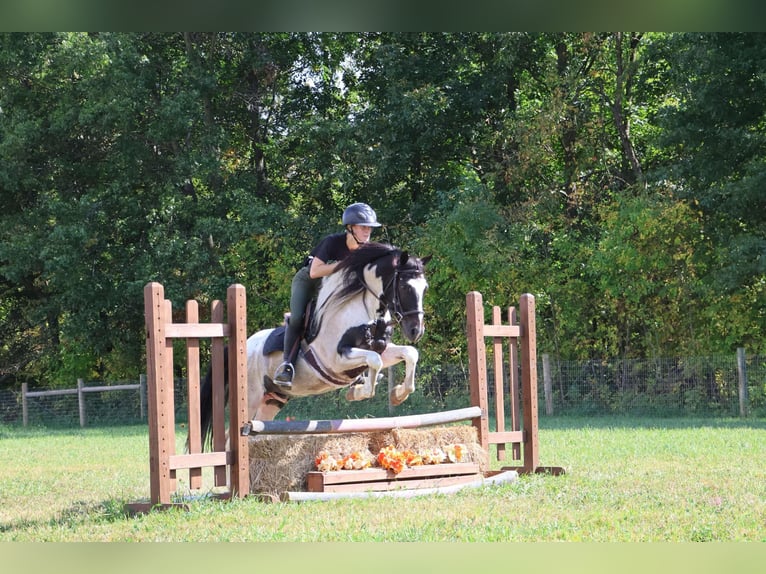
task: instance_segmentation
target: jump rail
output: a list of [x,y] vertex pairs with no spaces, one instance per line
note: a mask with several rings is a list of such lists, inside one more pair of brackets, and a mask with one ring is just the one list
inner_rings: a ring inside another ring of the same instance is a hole
[[241,430],[243,436],[263,434],[321,434],[363,432],[387,431],[399,428],[416,428],[424,426],[435,425],[473,419],[481,415],[481,410],[478,406],[441,412],[391,417],[360,419],[308,420],[284,421],[264,421],[255,419],[245,423]]

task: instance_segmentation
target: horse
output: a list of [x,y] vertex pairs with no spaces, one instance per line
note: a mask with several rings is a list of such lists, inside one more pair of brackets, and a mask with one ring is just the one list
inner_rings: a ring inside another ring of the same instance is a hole
[[[271,376],[283,359],[284,326],[260,330],[249,337],[247,343],[248,410],[250,419],[272,420],[291,398],[311,396],[345,388],[347,401],[357,401],[373,398],[381,369],[404,362],[405,374],[402,383],[394,386],[389,395],[390,404],[400,405],[415,389],[415,370],[420,355],[414,346],[393,344],[391,340],[392,328],[398,325],[407,343],[416,344],[424,334],[424,297],[428,288],[424,267],[432,257],[419,258],[389,244],[370,242],[356,249],[340,262],[336,271],[321,280],[317,294],[313,301],[313,311],[307,311],[307,324],[298,357],[291,387],[286,389],[275,384]],[[203,445],[210,439],[212,412],[212,369],[209,369],[201,390],[200,408]],[[225,371],[225,389],[228,383]]]

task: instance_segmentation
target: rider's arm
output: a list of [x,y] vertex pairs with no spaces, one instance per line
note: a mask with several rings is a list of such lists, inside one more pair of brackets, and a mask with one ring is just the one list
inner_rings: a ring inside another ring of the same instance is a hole
[[326,263],[314,255],[311,261],[309,272],[309,276],[314,279],[327,276],[333,273],[340,262]]

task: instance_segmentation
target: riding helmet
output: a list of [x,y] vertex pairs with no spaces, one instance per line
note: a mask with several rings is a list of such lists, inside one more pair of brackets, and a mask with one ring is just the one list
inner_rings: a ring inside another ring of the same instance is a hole
[[368,205],[364,203],[355,203],[348,206],[344,211],[342,217],[342,221],[343,225],[360,225],[372,227],[380,227],[381,225],[377,220],[375,211]]

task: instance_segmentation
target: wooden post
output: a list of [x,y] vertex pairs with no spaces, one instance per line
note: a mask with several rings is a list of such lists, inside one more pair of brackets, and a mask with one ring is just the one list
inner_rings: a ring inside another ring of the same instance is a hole
[[542,357],[543,374],[546,415],[553,415],[552,380],[550,366],[550,359],[548,354],[543,354]]
[[229,329],[229,408],[230,418],[229,437],[232,459],[230,470],[230,487],[232,496],[245,497],[250,492],[249,445],[248,438],[240,432],[248,417],[247,376],[247,356],[246,291],[243,285],[237,284],[229,287],[227,291],[227,314]]
[[[509,360],[508,360],[510,375],[509,402],[511,422],[511,431],[521,431],[521,425],[519,374],[518,341],[518,337],[508,337],[508,348]],[[509,307],[507,313],[508,325],[518,325],[517,312],[516,307]],[[512,445],[512,455],[514,460],[521,460],[521,447],[520,443],[514,442]]]
[[747,417],[748,411],[748,396],[747,377],[745,348],[737,348],[737,365],[739,385],[739,409],[740,417]]
[[27,396],[28,390],[28,383],[24,382],[22,384],[22,416],[23,426],[27,428],[28,422],[28,400]]
[[[200,410],[200,346],[198,338],[186,338],[187,356],[187,383],[188,405],[188,453],[193,454],[202,453],[202,445],[200,423],[201,419]],[[186,324],[195,324],[199,322],[199,310],[197,301],[189,300],[186,304]],[[189,468],[189,484],[191,489],[200,489],[202,485],[202,467]]]
[[474,291],[468,293],[466,298],[467,320],[467,332],[469,360],[470,393],[472,406],[478,406],[481,410],[481,416],[471,422],[476,429],[480,446],[489,458],[489,440],[488,407],[486,376],[486,352],[484,340],[484,320],[483,299],[481,293]]
[[79,378],[77,380],[78,410],[79,410],[79,419],[81,428],[84,428],[86,425],[86,415],[85,404],[84,387],[84,383],[83,379]]
[[[493,353],[495,385],[495,400],[496,432],[505,432],[504,383],[504,379],[503,342],[502,337],[497,336],[493,338]],[[499,306],[493,306],[492,325],[502,325],[501,310]],[[506,445],[503,443],[498,443],[496,447],[498,460],[505,460],[505,455]]]
[[521,353],[522,359],[522,407],[524,423],[523,427],[525,432],[523,466],[524,472],[535,472],[539,465],[537,374],[535,299],[533,295],[526,293],[521,296],[519,308],[522,337]]
[[[171,501],[171,474],[169,466],[171,452],[169,435],[173,434],[173,421],[169,420],[167,402],[172,400],[172,368],[168,377],[166,340],[165,333],[166,315],[164,295],[164,288],[160,283],[153,282],[146,285],[144,291],[147,332],[147,387],[150,453],[150,500],[152,505],[168,505]],[[167,388],[171,389],[169,398]]]
[[[222,452],[226,450],[225,403],[224,397],[225,393],[224,368],[224,343],[222,338],[213,338],[211,344],[212,384],[212,452]],[[224,309],[222,301],[214,300],[211,305],[211,322],[216,323],[223,323]],[[214,486],[225,486],[227,482],[226,465],[214,466]]]

